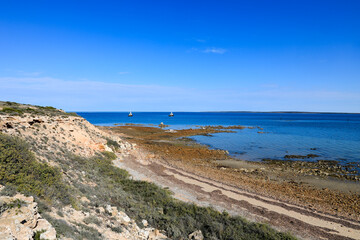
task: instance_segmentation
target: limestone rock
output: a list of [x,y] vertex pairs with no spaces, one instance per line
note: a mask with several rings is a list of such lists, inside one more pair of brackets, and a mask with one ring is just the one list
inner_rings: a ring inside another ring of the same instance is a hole
[[80,201],[83,203],[90,203],[90,200],[86,197],[84,196],[80,198]]
[[143,219],[142,222],[143,226],[146,227],[148,226],[148,224],[147,220]]
[[[116,136],[113,136],[99,129],[81,117],[75,116],[50,116],[42,115],[35,117],[28,113],[17,116],[11,116],[7,114],[0,115],[0,132],[7,134],[24,138],[34,142],[36,145],[37,150],[36,154],[39,159],[47,162],[51,162],[51,159],[44,157],[49,150],[55,154],[60,153],[64,147],[70,152],[85,157],[91,157],[100,151],[108,151],[113,152],[112,148],[106,145],[107,137],[117,142],[120,144],[120,150],[126,151],[134,149],[135,145],[131,144]],[[67,160],[65,156],[63,160]]]
[[107,213],[110,213],[111,214],[112,209],[111,205],[106,205],[105,209]]
[[51,240],[56,239],[56,232],[54,228],[45,219],[41,219],[37,209],[37,204],[32,197],[26,197],[22,194],[18,194],[12,197],[6,196],[0,196],[0,204],[5,211],[2,212],[0,216],[0,239],[18,239],[29,240],[33,239],[35,232],[39,230],[45,230],[43,239]]
[[156,240],[169,239],[166,236],[157,229],[152,229],[149,234],[148,238],[146,239],[151,240]]
[[189,238],[189,240],[203,240],[204,238],[203,234],[202,234],[201,230],[198,230],[192,233],[188,236]]
[[100,214],[104,213],[105,211],[106,210],[102,207],[99,207],[98,209]]
[[45,231],[40,235],[40,239],[53,240],[57,239],[56,238],[56,231],[52,225],[45,219],[39,219],[37,223],[37,225],[35,229],[34,230],[35,232],[40,231]]
[[108,145],[104,145],[105,152],[106,151],[113,152],[112,147],[111,149]]
[[120,211],[119,213],[118,211],[117,217],[116,217],[119,222],[124,225],[128,225],[131,221],[131,220],[127,215],[126,213]]
[[14,236],[11,231],[10,227],[6,226],[0,226],[0,239],[7,240],[16,240]]
[[105,209],[107,213],[108,213],[115,217],[118,215],[118,211],[116,207],[112,207],[111,205],[107,205]]

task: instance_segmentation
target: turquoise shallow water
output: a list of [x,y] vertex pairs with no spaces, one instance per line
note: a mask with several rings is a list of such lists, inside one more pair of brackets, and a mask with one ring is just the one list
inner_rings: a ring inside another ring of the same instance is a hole
[[[184,128],[208,125],[222,125],[226,126],[233,125],[256,126],[263,128],[264,130],[254,129],[235,130],[235,133],[221,133],[215,134],[211,137],[205,136],[196,136],[192,138],[201,143],[206,144],[213,148],[227,150],[233,155],[246,160],[258,161],[264,158],[276,158],[281,159],[288,154],[297,154],[301,155],[312,154],[316,154],[321,157],[309,160],[325,159],[330,160],[337,160],[343,163],[350,162],[360,162],[360,114],[320,114],[298,113],[260,113],[206,112],[197,113],[189,112],[174,112],[175,117],[168,117],[168,112],[164,113],[158,112],[134,112],[134,117],[130,118],[123,112],[78,112],[78,114],[86,119],[93,124],[109,126],[118,123],[158,124],[162,122],[174,129]],[[262,130],[264,134],[257,133]],[[310,150],[313,148],[317,150]]]

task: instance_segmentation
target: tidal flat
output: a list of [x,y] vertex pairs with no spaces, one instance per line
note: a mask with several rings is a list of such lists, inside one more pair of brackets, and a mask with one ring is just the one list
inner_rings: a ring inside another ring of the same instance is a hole
[[158,159],[178,168],[218,181],[236,186],[251,192],[259,193],[320,211],[352,219],[359,220],[360,212],[360,195],[358,163],[342,165],[335,161],[320,160],[312,161],[306,161],[310,158],[317,157],[312,155],[296,156],[284,156],[284,160],[272,159],[265,159],[259,162],[243,161],[230,155],[227,151],[219,149],[212,149],[189,138],[196,135],[208,135],[216,133],[230,132],[234,129],[245,129],[245,126],[211,126],[187,129],[171,130],[158,127],[153,127],[130,125],[111,127],[100,127],[101,129],[115,133],[138,145],[150,153],[148,157]]

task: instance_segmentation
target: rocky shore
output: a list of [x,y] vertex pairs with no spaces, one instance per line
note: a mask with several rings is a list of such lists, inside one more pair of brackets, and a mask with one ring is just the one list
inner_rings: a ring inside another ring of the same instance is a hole
[[[170,171],[184,171],[194,178],[198,176],[204,177],[208,181],[214,181],[229,185],[258,196],[267,197],[288,204],[299,206],[311,215],[320,213],[341,219],[346,219],[354,223],[358,223],[360,214],[360,191],[357,173],[335,162],[322,160],[313,162],[303,161],[297,156],[289,156],[283,161],[267,159],[257,163],[237,160],[231,157],[225,150],[212,150],[205,146],[200,145],[185,137],[200,134],[210,134],[216,131],[229,131],[220,127],[212,127],[171,131],[154,127],[132,126],[100,127],[105,131],[126,138],[128,142],[136,143],[139,148],[143,150],[143,155],[136,157],[149,168],[143,172],[153,171],[157,174],[165,176],[169,182],[171,178],[172,183],[180,181],[180,176],[176,181]],[[344,233],[343,237],[336,235],[316,235],[315,239],[319,237],[333,239],[357,239],[356,235],[360,228],[357,224],[352,236]],[[277,220],[271,218],[271,225],[294,227],[294,224],[274,224]],[[175,168],[168,171],[156,170],[157,167],[151,167],[159,164],[164,168]],[[226,204],[235,205],[229,198]],[[303,228],[298,234],[303,237],[302,231],[307,231]],[[129,162],[127,167],[131,168],[132,163]],[[191,188],[185,183],[183,187]],[[329,223],[328,227],[333,225]],[[304,238],[312,238],[308,236]]]

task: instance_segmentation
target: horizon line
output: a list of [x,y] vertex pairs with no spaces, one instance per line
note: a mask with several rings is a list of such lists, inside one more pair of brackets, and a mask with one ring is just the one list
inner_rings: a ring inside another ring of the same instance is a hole
[[[236,111],[230,110],[232,111],[173,111],[171,112],[178,113],[284,113],[303,114],[360,114],[360,112],[328,112],[308,111]],[[66,109],[66,112],[87,113],[124,113],[131,112],[129,111],[67,111]],[[145,113],[167,113],[172,111],[131,111],[132,112],[136,113],[136,112],[140,113],[144,112]]]

